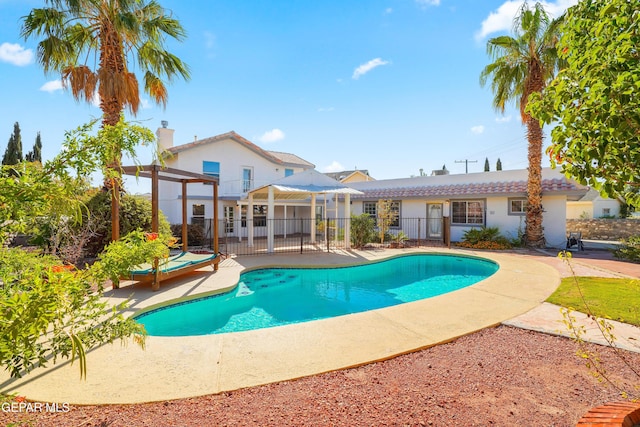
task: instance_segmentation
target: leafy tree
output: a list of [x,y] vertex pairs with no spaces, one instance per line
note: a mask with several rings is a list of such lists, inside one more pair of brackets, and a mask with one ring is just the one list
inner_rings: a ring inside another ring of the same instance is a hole
[[490,167],[488,158],[485,158],[484,169],[485,172],[489,172],[490,171]]
[[[54,362],[59,358],[79,358],[81,375],[86,375],[86,350],[107,342],[132,337],[140,344],[144,344],[144,328],[131,319],[125,319],[120,312],[123,306],[110,307],[102,298],[102,280],[127,264],[125,259],[115,263],[111,261],[103,265],[99,259],[91,268],[79,271],[69,269],[58,258],[16,248],[2,247],[0,251],[0,355],[0,364],[14,376],[19,376],[38,366]],[[0,247],[12,233],[30,231],[43,217],[66,218],[72,221],[81,221],[85,209],[82,200],[86,181],[96,169],[104,166],[116,146],[122,148],[128,155],[135,156],[135,148],[138,142],[148,143],[154,140],[151,130],[120,122],[115,126],[103,127],[96,135],[92,135],[93,122],[66,134],[62,151],[53,159],[42,164],[35,162],[23,162],[11,167],[3,166],[0,170]],[[142,246],[142,252],[154,257],[157,253]],[[11,175],[12,170],[18,171],[18,177]]]
[[22,161],[23,159],[22,143],[20,129],[19,124],[17,121],[14,125],[14,130],[10,138],[2,160],[2,165],[15,165]]
[[[49,7],[33,9],[23,20],[22,37],[43,36],[38,45],[38,61],[46,72],[60,73],[63,83],[69,87],[75,99],[91,102],[97,90],[100,100],[100,107],[103,113],[103,126],[117,124],[126,107],[135,116],[141,103],[138,78],[129,68],[128,61],[132,59],[144,75],[144,90],[154,102],[166,106],[168,95],[163,79],[171,80],[177,76],[189,79],[189,68],[177,57],[166,50],[164,46],[167,37],[182,40],[186,34],[180,22],[154,0],[44,0]],[[116,231],[119,218],[118,203],[120,175],[115,174],[104,184],[111,189],[113,202],[112,221]],[[114,170],[119,171],[121,153],[117,149],[107,165]]]
[[501,171],[502,169],[502,164],[500,159],[499,157],[496,163],[496,171]]
[[33,150],[27,153],[26,157],[25,155],[25,160],[31,162],[37,161],[38,162],[42,162],[42,157],[41,152],[42,148],[42,144],[40,132],[38,132],[36,138],[36,140],[34,144]]
[[384,243],[386,237],[389,229],[392,224],[398,219],[399,213],[397,207],[392,200],[386,200],[380,199],[377,204],[377,219],[378,233],[380,240],[380,244]]
[[506,103],[513,102],[519,106],[523,124],[527,126],[528,150],[528,184],[527,192],[528,200],[525,227],[525,236],[526,244],[533,247],[541,247],[545,245],[542,223],[543,217],[541,177],[541,165],[543,134],[540,122],[531,116],[526,109],[530,95],[541,91],[553,78],[560,64],[556,50],[558,31],[561,19],[551,20],[541,4],[537,2],[532,9],[525,1],[514,21],[514,36],[501,36],[487,40],[487,53],[495,60],[481,71],[480,82],[483,86],[490,80],[494,95],[493,104],[496,109],[504,113]]
[[559,45],[559,54],[567,63],[567,67],[562,70],[542,95],[531,99],[531,113],[545,123],[557,123],[551,133],[553,143],[547,150],[553,166],[560,164],[565,173],[613,198],[621,196],[630,204],[640,206],[640,196],[637,190],[640,186],[640,89],[640,27],[640,0],[612,0],[605,2],[584,0],[568,10]]

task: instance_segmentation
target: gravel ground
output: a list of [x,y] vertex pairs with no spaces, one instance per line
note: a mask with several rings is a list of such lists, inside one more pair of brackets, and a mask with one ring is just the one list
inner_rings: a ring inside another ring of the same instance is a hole
[[[617,391],[597,381],[576,354],[577,344],[568,339],[500,325],[463,337],[452,342],[385,361],[345,370],[284,382],[219,394],[181,400],[131,405],[93,406],[72,406],[68,413],[17,414],[0,412],[0,423],[22,422],[32,426],[263,426],[574,426],[580,417],[592,407],[621,398]],[[621,382],[626,377],[638,384],[640,379],[630,373],[609,348],[591,346],[598,349],[611,378]],[[640,354],[624,352],[634,366],[640,366]]]

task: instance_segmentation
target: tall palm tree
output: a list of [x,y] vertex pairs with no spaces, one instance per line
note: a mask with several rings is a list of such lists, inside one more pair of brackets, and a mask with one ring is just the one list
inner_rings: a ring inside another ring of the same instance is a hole
[[[70,89],[74,98],[79,101],[92,102],[96,92],[100,98],[100,107],[103,113],[102,126],[117,124],[126,107],[135,116],[141,103],[138,79],[128,65],[133,62],[144,76],[144,90],[155,103],[166,106],[168,94],[163,78],[169,81],[178,76],[189,80],[189,68],[177,57],[166,50],[164,44],[167,36],[181,41],[186,34],[181,24],[154,0],[44,0],[47,7],[34,9],[24,18],[22,36],[26,39],[33,36],[43,37],[38,46],[37,57],[45,72],[60,73],[64,85]],[[118,172],[111,181],[112,199],[112,237],[117,238],[119,230],[119,212],[118,208],[120,153],[116,146],[117,153],[107,166]]]
[[519,106],[522,122],[526,125],[528,142],[528,173],[525,242],[530,247],[544,247],[545,241],[542,224],[543,218],[542,195],[542,172],[541,168],[543,133],[540,123],[527,112],[527,105],[529,97],[532,93],[541,92],[554,77],[560,65],[556,49],[562,17],[552,21],[541,4],[537,2],[531,9],[525,0],[514,21],[513,36],[500,36],[487,41],[487,51],[494,61],[481,71],[480,82],[483,87],[491,79],[491,87],[494,94],[493,104],[496,109],[503,113],[508,102],[514,102]]

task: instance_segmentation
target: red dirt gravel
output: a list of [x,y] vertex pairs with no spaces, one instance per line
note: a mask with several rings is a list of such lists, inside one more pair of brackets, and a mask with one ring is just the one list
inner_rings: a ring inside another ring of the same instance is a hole
[[[284,382],[219,394],[181,400],[131,405],[91,406],[71,406],[69,413],[0,413],[0,424],[15,422],[30,426],[344,426],[573,426],[591,407],[622,398],[616,390],[597,381],[576,354],[577,344],[568,339],[504,326],[484,330],[452,342],[385,361],[345,370]],[[640,378],[631,374],[609,348],[593,346],[598,349],[611,378],[623,382],[628,389],[640,383]],[[624,352],[634,366],[640,366],[640,354]]]

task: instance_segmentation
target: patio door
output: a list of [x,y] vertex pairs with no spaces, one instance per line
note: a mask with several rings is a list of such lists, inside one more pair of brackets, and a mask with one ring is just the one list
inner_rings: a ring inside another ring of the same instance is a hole
[[442,238],[443,210],[443,203],[427,203],[427,239],[433,239]]
[[224,206],[224,215],[225,229],[225,233],[228,235],[233,235],[234,231],[234,222],[235,206]]

